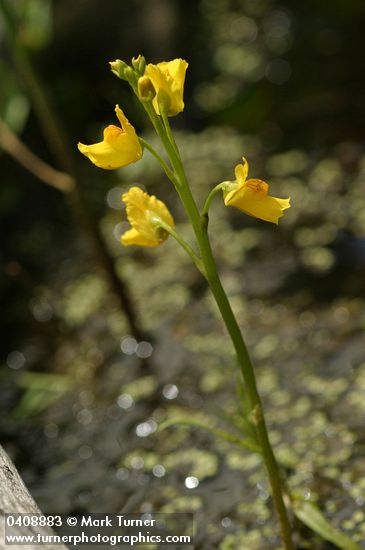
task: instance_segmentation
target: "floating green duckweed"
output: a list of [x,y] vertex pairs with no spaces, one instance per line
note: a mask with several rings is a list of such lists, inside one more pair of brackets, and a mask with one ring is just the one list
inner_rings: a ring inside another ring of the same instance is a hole
[[203,502],[202,498],[196,495],[191,495],[187,496],[176,496],[161,508],[161,513],[170,513],[187,512],[191,513],[199,511],[203,507]]
[[246,550],[263,550],[263,548],[272,550],[281,550],[281,547],[276,545],[271,544],[267,539],[264,543],[262,534],[260,530],[250,528],[250,530],[246,531],[241,530],[236,532],[237,533],[227,535],[222,541],[219,546],[219,550],[235,550],[239,549]]
[[217,474],[218,468],[218,459],[215,454],[197,449],[187,449],[185,450],[179,450],[167,456],[164,461],[164,464],[167,469],[182,468],[184,469],[184,474],[190,476],[195,476],[199,481]]
[[200,387],[203,392],[209,393],[214,392],[220,389],[225,382],[227,375],[226,370],[210,369],[205,373],[204,373],[200,381]]
[[362,510],[358,510],[353,514],[352,518],[355,523],[363,523],[365,519],[365,512]]
[[144,376],[146,377],[139,378],[123,386],[122,389],[123,393],[127,393],[135,400],[141,399],[150,395],[154,392],[157,386],[157,382],[155,377],[151,376]]
[[95,275],[89,274],[66,286],[58,307],[59,314],[70,326],[77,326],[81,324],[98,310],[105,299],[107,292],[107,286],[104,279]]
[[261,457],[257,454],[249,453],[242,450],[238,450],[234,448],[230,448],[232,449],[228,451],[225,459],[228,466],[233,469],[242,470],[250,470],[257,467],[261,462]]
[[[159,459],[156,453],[140,450],[142,451],[135,451],[127,454],[123,459],[121,465],[132,469],[140,469],[146,471],[151,471],[155,465],[159,463]],[[138,468],[135,467],[138,466]]]
[[277,335],[273,334],[268,334],[261,338],[260,340],[254,348],[252,352],[256,359],[260,360],[265,359],[271,356],[276,350],[280,344],[280,341]]

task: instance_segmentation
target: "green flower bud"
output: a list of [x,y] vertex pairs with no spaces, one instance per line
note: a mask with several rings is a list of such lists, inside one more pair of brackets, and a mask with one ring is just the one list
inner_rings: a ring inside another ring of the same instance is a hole
[[156,92],[151,79],[148,77],[143,76],[139,78],[138,83],[138,94],[140,99],[144,101],[152,101],[156,94]]
[[125,80],[127,80],[125,76],[125,72],[128,67],[126,63],[121,60],[117,59],[117,60],[110,62],[109,62],[112,72],[119,78]]
[[132,65],[135,70],[137,74],[137,76],[143,76],[145,70],[146,64],[146,62],[144,56],[140,55],[139,54],[137,58],[132,58]]

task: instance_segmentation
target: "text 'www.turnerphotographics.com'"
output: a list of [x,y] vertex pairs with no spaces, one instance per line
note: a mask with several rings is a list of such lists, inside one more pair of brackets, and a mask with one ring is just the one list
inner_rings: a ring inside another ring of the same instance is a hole
[[62,514],[57,515],[25,514],[5,514],[5,528],[4,541],[5,545],[28,545],[63,544],[76,546],[98,544],[100,548],[121,545],[137,546],[144,545],[172,545],[193,546],[194,529],[193,514],[188,513],[168,514],[99,514],[68,515]]

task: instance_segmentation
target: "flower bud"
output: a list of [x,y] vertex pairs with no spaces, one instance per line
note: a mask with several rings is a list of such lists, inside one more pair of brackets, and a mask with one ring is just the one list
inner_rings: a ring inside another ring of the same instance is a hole
[[112,71],[117,77],[121,79],[126,80],[125,74],[125,70],[129,67],[126,63],[121,60],[117,59],[117,60],[110,62],[109,63]]
[[138,83],[138,94],[140,99],[144,101],[150,101],[155,97],[156,93],[155,89],[152,82],[150,78],[145,76],[143,76],[139,78]]
[[135,76],[135,73],[132,67],[129,66],[128,65],[124,71],[125,80],[127,80],[131,85],[133,81],[134,83],[136,78]]
[[137,58],[132,58],[132,65],[135,70],[137,74],[137,76],[141,76],[143,75],[145,71],[146,63],[144,56],[140,55],[139,54]]

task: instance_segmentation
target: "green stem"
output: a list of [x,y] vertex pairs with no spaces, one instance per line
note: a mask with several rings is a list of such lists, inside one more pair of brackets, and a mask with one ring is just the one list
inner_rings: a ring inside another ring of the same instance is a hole
[[282,491],[282,484],[278,467],[269,439],[261,400],[257,388],[253,367],[238,324],[220,280],[212,253],[209,240],[207,233],[203,232],[201,242],[202,258],[206,268],[208,281],[213,294],[233,343],[241,370],[247,389],[250,402],[252,421],[256,429],[258,440],[261,446],[263,456],[268,473],[272,490],[274,500],[280,523],[283,540],[286,550],[293,550],[294,548],[291,538],[291,529],[286,508],[284,503]]
[[169,179],[171,180],[174,178],[174,174],[167,164],[163,159],[151,145],[144,139],[140,137],[139,140],[142,146],[148,150],[156,159],[161,165]]
[[[220,280],[211,247],[208,234],[208,213],[201,217],[191,191],[185,173],[183,165],[176,147],[170,140],[171,130],[166,132],[167,142],[164,138],[164,144],[169,155],[180,184],[178,191],[187,213],[191,220],[199,246],[206,273],[207,280],[234,346],[249,398],[251,410],[251,419],[254,424],[271,485],[273,497],[280,524],[282,539],[286,550],[294,550],[291,533],[291,528],[283,497],[282,482],[276,460],[270,443],[260,396],[258,392],[254,371],[249,355],[238,324],[226,294]],[[169,126],[168,116],[163,116],[164,124]]]
[[163,221],[160,218],[157,225],[162,228],[167,232],[178,242],[191,258],[200,272],[206,278],[205,270],[204,265],[201,258],[197,255],[189,244],[175,231],[173,227],[172,227]]
[[174,150],[174,152],[179,160],[180,160],[180,156],[178,148],[172,132],[167,113],[166,109],[165,109],[163,104],[159,104],[162,119],[165,130],[170,143]]
[[204,205],[202,212],[202,216],[207,216],[212,202],[217,193],[221,191],[226,185],[227,182],[222,182],[214,187],[209,193]]

